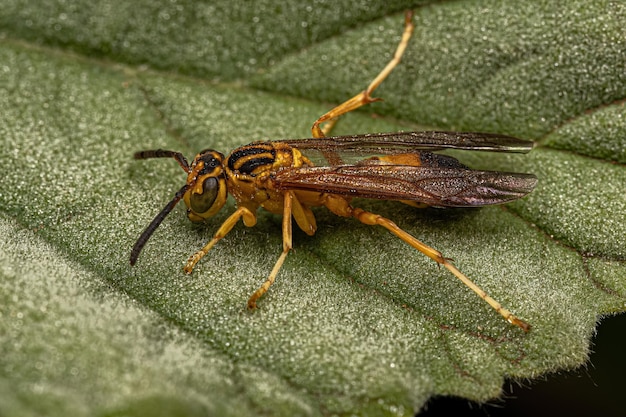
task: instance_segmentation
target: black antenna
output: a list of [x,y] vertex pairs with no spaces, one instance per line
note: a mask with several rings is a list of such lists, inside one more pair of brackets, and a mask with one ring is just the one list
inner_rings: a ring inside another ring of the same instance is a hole
[[130,257],[130,262],[131,266],[134,266],[142,249],[156,229],[182,198],[186,192],[190,188],[190,184],[185,184],[175,195],[174,197],[152,221],[139,237],[132,249]]
[[[131,252],[130,261],[131,266],[134,266],[142,249],[156,229],[182,198],[187,190],[193,185],[188,183],[177,192],[174,197],[152,221],[139,237],[134,246]],[[134,159],[165,158],[171,157],[175,159],[185,172],[189,173],[191,170],[188,162],[182,153],[168,150],[158,149],[156,150],[139,151],[134,154]]]
[[190,168],[187,160],[182,153],[174,151],[158,149],[156,150],[139,151],[134,154],[134,159],[139,159],[160,158],[173,157],[185,171],[185,172],[190,173]]

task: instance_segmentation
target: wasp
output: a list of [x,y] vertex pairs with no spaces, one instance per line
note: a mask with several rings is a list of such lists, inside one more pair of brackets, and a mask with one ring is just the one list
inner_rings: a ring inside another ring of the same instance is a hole
[[[395,200],[417,207],[475,207],[510,202],[532,192],[538,179],[532,174],[473,170],[452,157],[434,152],[445,149],[456,149],[529,153],[534,143],[505,135],[469,132],[405,132],[328,137],[328,129],[338,117],[376,100],[371,94],[400,61],[413,30],[412,15],[407,13],[402,38],[392,59],[365,90],[321,116],[312,126],[312,139],[258,141],[235,149],[226,156],[212,148],[201,151],[190,164],[181,153],[167,150],[151,150],[134,153],[134,159],[173,158],[187,174],[187,181],[141,234],[131,251],[130,264],[135,264],[143,247],[157,228],[181,199],[187,207],[187,217],[193,222],[204,222],[220,211],[230,194],[236,202],[236,209],[223,223],[205,246],[189,257],[183,269],[188,275],[216,243],[226,236],[241,219],[246,227],[255,226],[259,207],[282,216],[282,251],[267,278],[249,298],[247,305],[251,310],[273,284],[292,246],[292,222],[309,235],[314,235],[317,227],[312,207],[323,206],[338,216],[356,219],[364,224],[381,226],[449,271],[484,300],[510,323],[528,332],[530,325],[506,309],[454,266],[450,259],[397,226],[392,220],[352,205],[352,198]],[[314,164],[312,153],[317,154],[325,164]],[[347,162],[349,157],[357,157],[357,162]]]

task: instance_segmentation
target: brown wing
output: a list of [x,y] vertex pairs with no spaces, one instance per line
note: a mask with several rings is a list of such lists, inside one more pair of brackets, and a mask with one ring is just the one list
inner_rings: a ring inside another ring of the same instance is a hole
[[354,197],[377,199],[410,200],[440,207],[467,207],[506,203],[528,194],[536,186],[537,178],[533,175],[529,174],[482,171],[467,169],[397,165],[343,165],[328,167],[310,167],[280,170],[273,179],[276,190],[307,190]]
[[503,152],[514,152],[525,153],[530,151],[533,147],[533,142],[498,134],[470,132],[420,131],[416,132],[383,133],[320,138],[283,140],[276,141],[284,143],[301,150],[315,150],[324,154],[331,153],[351,154],[360,156],[371,155],[408,153],[426,150],[430,151],[446,149],[458,149]]

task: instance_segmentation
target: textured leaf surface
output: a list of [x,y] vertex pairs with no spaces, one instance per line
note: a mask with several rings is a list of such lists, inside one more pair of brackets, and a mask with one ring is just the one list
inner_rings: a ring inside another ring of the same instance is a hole
[[[378,8],[355,7],[350,3],[235,6],[223,1],[206,5],[176,2],[31,3],[5,0],[0,13],[0,98],[2,147],[0,151],[0,415],[251,415],[412,414],[434,395],[456,395],[483,402],[499,395],[504,378],[528,378],[584,364],[598,316],[624,311],[626,300],[625,99],[626,95],[625,8],[620,2],[569,2],[566,9],[551,2],[464,1],[426,5],[388,2]],[[386,100],[340,122],[337,134],[414,129],[417,124],[444,129],[482,130],[513,134],[538,141],[539,146],[529,155],[454,154],[473,167],[536,173],[540,184],[530,196],[511,205],[474,210],[418,210],[395,203],[359,201],[358,205],[386,216],[453,259],[456,265],[498,300],[534,326],[528,335],[510,326],[451,275],[386,232],[316,210],[319,228],[314,238],[295,232],[295,249],[257,312],[245,311],[245,301],[267,275],[281,249],[280,220],[263,212],[255,229],[238,225],[198,266],[191,278],[181,273],[182,262],[209,239],[234,206],[231,202],[206,228],[190,225],[181,206],[173,211],[148,244],[134,269],[128,265],[129,251],[141,231],[186,178],[173,160],[132,161],[132,153],[140,149],[172,148],[190,156],[208,146],[224,152],[253,140],[308,136],[311,123],[328,108],[362,89],[390,57],[402,31],[402,8],[415,7],[417,28],[403,63],[376,93]]]

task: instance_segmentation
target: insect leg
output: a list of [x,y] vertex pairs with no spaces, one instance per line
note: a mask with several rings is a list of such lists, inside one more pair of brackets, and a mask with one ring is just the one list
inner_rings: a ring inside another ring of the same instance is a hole
[[460,271],[446,258],[437,250],[425,244],[400,228],[391,220],[379,215],[357,208],[352,207],[343,199],[336,198],[328,201],[326,205],[330,210],[339,215],[346,217],[353,217],[365,224],[370,225],[379,225],[385,228],[398,237],[403,241],[445,267],[468,287],[484,300],[503,317],[510,323],[521,328],[525,331],[529,331],[531,326],[527,323],[517,317],[489,295]]
[[403,230],[390,220],[379,215],[356,208],[353,211],[353,217],[366,224],[375,225],[379,225],[385,228],[405,242],[448,269],[453,274],[480,297],[484,300],[503,317],[510,323],[519,327],[525,331],[530,330],[530,325],[518,318],[511,312],[505,308],[455,267],[448,259],[444,258],[441,252],[425,244]]
[[384,68],[369,85],[366,89],[323,115],[313,124],[312,129],[313,138],[321,138],[328,134],[334,123],[328,123],[323,130],[320,126],[321,123],[328,122],[340,116],[367,104],[381,99],[371,98],[371,93],[384,81],[394,68],[398,65],[412,35],[414,28],[413,19],[413,15],[411,11],[407,11],[405,15],[405,28],[400,42],[393,57]]
[[310,236],[314,235],[317,229],[315,216],[309,207],[302,205],[296,195],[292,200],[292,213],[293,217],[300,229]]
[[296,198],[293,192],[286,192],[284,196],[284,206],[282,222],[283,248],[282,252],[265,282],[250,296],[247,305],[249,309],[255,309],[257,300],[265,294],[274,282],[288,254],[292,247],[292,206],[293,202]]
[[240,206],[233,214],[227,218],[214,235],[212,239],[201,249],[189,257],[186,264],[183,269],[185,273],[190,274],[192,273],[194,267],[201,258],[204,257],[213,246],[226,235],[230,232],[239,219],[243,217],[245,225],[251,227],[256,223],[256,215],[246,207]]

